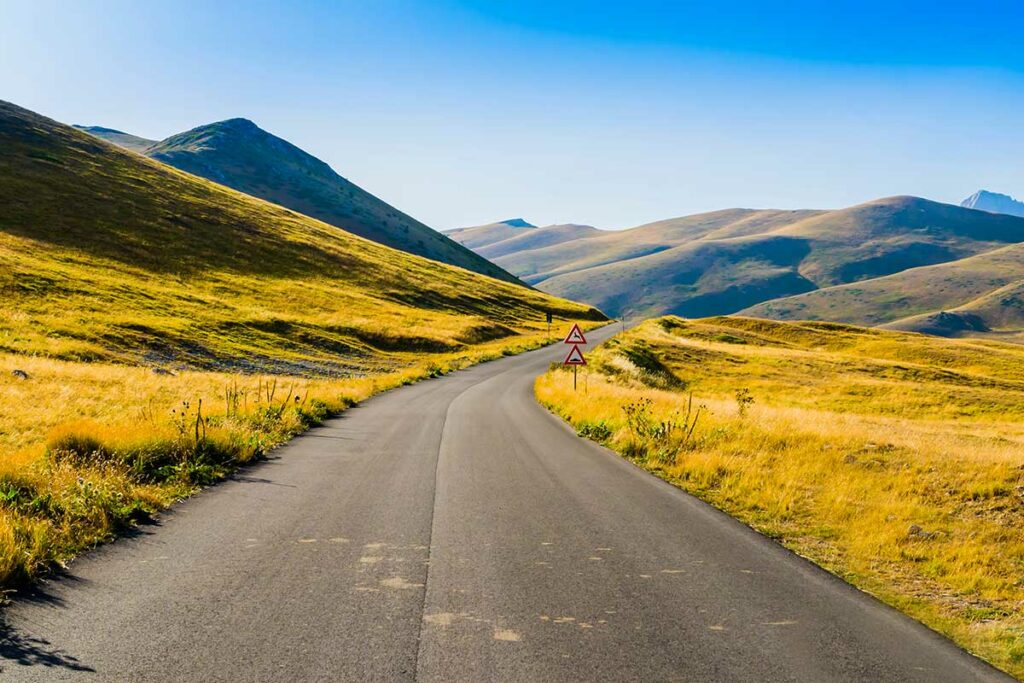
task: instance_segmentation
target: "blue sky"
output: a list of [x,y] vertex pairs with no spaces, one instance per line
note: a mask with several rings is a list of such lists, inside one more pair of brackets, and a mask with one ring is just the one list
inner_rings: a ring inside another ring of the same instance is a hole
[[330,163],[338,172],[434,227],[446,228],[520,216],[537,223],[577,222],[612,228],[725,207],[831,208],[896,194],[913,194],[955,203],[981,187],[1024,196],[1024,51],[1019,44],[1024,2],[789,2],[768,11],[758,2],[681,3],[640,0],[617,4],[574,2],[371,1],[367,2],[0,2],[0,97],[68,123],[100,124],[155,138],[228,117],[245,116]]

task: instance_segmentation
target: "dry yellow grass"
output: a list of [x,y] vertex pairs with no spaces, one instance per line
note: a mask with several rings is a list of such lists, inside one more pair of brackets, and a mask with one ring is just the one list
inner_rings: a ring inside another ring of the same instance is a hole
[[[320,420],[376,393],[483,361],[527,350],[545,343],[544,333],[531,331],[513,338],[480,344],[456,354],[421,354],[412,362],[405,358],[400,369],[345,379],[244,375],[186,370],[172,375],[154,374],[150,368],[97,362],[86,363],[0,353],[0,485],[0,586],[14,586],[30,579],[54,563],[61,564],[83,550],[108,539],[144,517],[227,475],[232,469],[259,456]],[[28,380],[12,375],[14,368],[28,374]]]
[[[646,468],[719,507],[939,631],[1017,677],[1024,676],[1024,351],[1011,345],[946,340],[817,323],[790,324],[734,318],[690,322],[669,318],[644,323],[595,351],[579,393],[561,371],[554,371],[537,380],[537,397],[587,435],[606,443]],[[662,437],[656,426],[685,411],[688,393],[705,408],[689,441],[679,428]],[[653,428],[629,428],[623,406],[649,398],[645,413]],[[742,410],[736,394],[746,388],[755,401]]]

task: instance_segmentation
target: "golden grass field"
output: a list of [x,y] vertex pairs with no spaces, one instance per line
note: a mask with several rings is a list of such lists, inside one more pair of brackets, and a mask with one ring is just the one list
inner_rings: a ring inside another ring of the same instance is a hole
[[[536,381],[538,399],[573,424],[579,433],[609,445],[638,464],[722,509],[856,585],[923,622],[1015,676],[1024,678],[1024,347],[1001,343],[943,339],[824,323],[783,323],[742,318],[716,318],[692,321],[672,317],[644,322],[593,351],[576,393],[567,372],[556,368]],[[691,392],[694,406],[685,420]]]
[[[170,375],[154,374],[150,368],[98,362],[78,362],[0,353],[0,488],[0,586],[13,587],[113,536],[162,508],[228,475],[234,468],[259,457],[310,426],[374,394],[479,362],[531,349],[545,343],[546,335],[538,329],[501,341],[480,344],[457,354],[422,353],[413,363],[405,358],[402,367],[347,379],[244,375],[204,371],[183,371]],[[11,367],[28,374],[28,381],[12,375]]]

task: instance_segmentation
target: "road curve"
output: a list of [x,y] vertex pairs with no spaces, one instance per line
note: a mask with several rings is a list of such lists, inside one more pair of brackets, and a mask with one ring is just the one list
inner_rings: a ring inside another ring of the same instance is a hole
[[272,457],[162,515],[159,523],[75,561],[68,574],[15,601],[4,614],[0,681],[576,681],[1010,681],[940,637],[722,514],[584,439],[534,403],[531,383],[564,349],[550,348],[468,369],[375,397],[274,452]]

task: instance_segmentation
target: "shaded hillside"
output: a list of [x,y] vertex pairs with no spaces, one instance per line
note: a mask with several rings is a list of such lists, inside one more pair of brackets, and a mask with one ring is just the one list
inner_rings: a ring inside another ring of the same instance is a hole
[[[835,211],[795,211],[730,209],[652,223],[627,230],[601,232],[544,246],[522,234],[474,247],[493,256],[495,262],[542,290],[594,304],[612,315],[649,316],[670,313],[688,316],[729,314],[773,300],[803,294],[799,302],[818,300],[815,291],[832,292],[838,284],[859,283],[865,290],[851,288],[842,296],[863,310],[863,314],[817,311],[811,317],[836,317],[874,325],[895,295],[885,282],[874,291],[869,282],[911,269],[958,261],[1024,241],[1024,219],[972,210],[912,197],[891,197]],[[932,298],[916,302],[908,291],[899,310],[889,310],[887,320],[932,310],[931,301],[939,295],[962,303],[988,290],[961,276],[939,290],[923,293]]]
[[325,163],[286,141],[264,131],[247,119],[233,119],[198,127],[137,150],[136,138],[125,134],[90,127],[89,132],[147,155],[169,165],[326,222],[352,233],[391,247],[508,281],[518,281],[505,271],[338,175]]
[[949,337],[969,337],[992,338],[1020,342],[1024,341],[1024,278],[1002,287],[998,288],[960,306],[953,308],[901,319],[881,326],[888,329],[911,331]]
[[821,287],[883,276],[911,268],[956,260],[1011,243],[1024,241],[1024,219],[981,212],[913,197],[891,197],[812,217],[778,230],[773,233],[808,240],[812,247],[807,257],[800,265],[801,273]]
[[646,256],[598,266],[553,277],[542,282],[540,286],[544,291],[559,292],[561,296],[578,296],[587,301],[600,301],[604,309],[632,316],[649,316],[664,312],[691,317],[730,313],[768,298],[783,297],[811,290],[815,285],[798,273],[798,266],[808,252],[808,244],[802,240],[772,236],[753,236],[720,240],[697,240]]
[[547,310],[560,317],[601,318],[595,310],[521,287],[391,249],[313,219],[160,164],[10,104],[0,102],[0,294],[6,303],[0,312],[0,351],[39,354],[56,358],[181,364],[187,367],[332,374],[376,367],[388,355],[387,363],[401,362],[401,354],[425,350],[454,351],[482,340],[514,335],[525,325],[541,325]]
[[769,301],[744,310],[741,314],[780,320],[831,320],[863,325],[879,325],[918,315],[956,308],[1015,282],[1024,280],[1024,244],[1009,246],[956,261],[908,270],[888,276],[850,284],[829,287],[797,296]]
[[98,126],[91,126],[75,125],[74,128],[83,131],[111,142],[119,146],[139,153],[143,153],[158,142],[157,141],[144,138],[117,130]]

